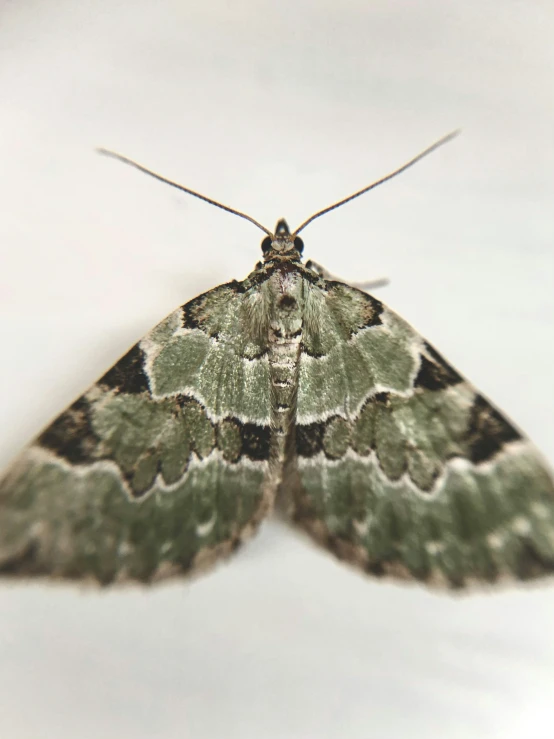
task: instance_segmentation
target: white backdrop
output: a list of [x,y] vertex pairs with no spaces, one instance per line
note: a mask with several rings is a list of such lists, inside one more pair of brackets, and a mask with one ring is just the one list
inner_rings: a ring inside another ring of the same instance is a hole
[[[96,146],[114,148],[175,179],[249,213],[270,227],[283,215],[293,228],[310,213],[387,173],[443,134],[460,126],[464,135],[391,183],[319,221],[303,234],[307,254],[347,281],[388,275],[393,282],[378,295],[409,320],[525,430],[554,462],[554,216],[554,46],[554,10],[551,1],[479,0],[313,1],[68,0],[0,0],[0,347],[0,460],[2,464],[164,315],[199,292],[249,272],[259,257],[260,231],[93,152]],[[8,739],[274,737],[293,739],[431,737],[461,739],[552,737],[554,719],[554,591],[553,586],[452,599],[417,588],[374,582],[339,564],[275,521],[231,562],[195,582],[100,592],[67,586],[0,583],[0,735]]]

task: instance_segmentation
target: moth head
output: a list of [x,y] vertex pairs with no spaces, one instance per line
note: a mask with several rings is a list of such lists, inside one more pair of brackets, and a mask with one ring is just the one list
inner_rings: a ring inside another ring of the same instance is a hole
[[266,236],[261,243],[262,252],[266,261],[277,256],[285,255],[300,258],[302,254],[304,246],[302,239],[295,234],[291,234],[288,225],[284,219],[280,219],[277,223],[274,234]]

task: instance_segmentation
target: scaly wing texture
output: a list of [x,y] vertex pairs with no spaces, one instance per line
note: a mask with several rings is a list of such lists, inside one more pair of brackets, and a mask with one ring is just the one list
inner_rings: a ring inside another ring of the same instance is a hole
[[532,444],[405,322],[371,296],[337,282],[328,281],[323,289],[317,285],[308,287],[298,390],[297,460],[287,471],[291,516],[320,542],[339,556],[376,575],[388,575],[455,587],[510,578],[529,579],[554,571],[554,483],[548,470]]
[[270,443],[267,347],[261,330],[253,331],[252,297],[246,283],[229,283],[196,298],[169,316],[107,372],[96,384],[65,411],[17,459],[0,482],[0,574],[94,579],[102,583],[127,580],[148,581],[187,572],[230,552],[255,527],[271,503],[274,490],[267,474]]

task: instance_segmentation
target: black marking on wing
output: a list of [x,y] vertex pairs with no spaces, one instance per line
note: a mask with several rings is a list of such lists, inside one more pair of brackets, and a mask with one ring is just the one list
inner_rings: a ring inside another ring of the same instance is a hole
[[430,359],[424,354],[421,355],[421,361],[419,370],[414,382],[414,386],[433,391],[442,390],[450,386],[463,382],[463,379],[454,368],[450,366],[438,352],[431,346],[425,342],[425,352],[432,358]]
[[384,309],[383,305],[380,301],[369,295],[364,294],[366,298],[366,305],[363,312],[364,322],[359,328],[362,329],[382,325],[381,315],[382,315]]
[[208,335],[217,337],[217,334],[209,333],[205,324],[205,317],[203,313],[206,298],[206,294],[202,294],[182,306],[182,322],[183,328],[200,330],[208,334]]
[[269,459],[270,453],[270,448],[271,432],[269,426],[261,426],[251,423],[242,423],[235,419],[235,421],[239,427],[241,436],[242,446],[241,455],[246,455],[253,461],[264,461]]
[[109,370],[99,379],[99,384],[105,385],[122,393],[138,394],[149,390],[149,386],[148,379],[144,371],[145,354],[137,343]]
[[269,459],[270,453],[271,431],[269,426],[260,425],[252,423],[244,423],[233,417],[227,417],[218,423],[216,431],[216,445],[228,463],[237,463],[244,455],[253,461],[264,461]]
[[237,293],[244,293],[254,287],[258,287],[268,280],[276,269],[276,265],[268,262],[262,265],[261,269],[256,269],[242,282],[231,283]]
[[382,321],[381,317],[384,307],[382,303],[371,295],[338,281],[328,280],[326,282],[329,293],[329,299],[333,300],[333,293],[336,291],[341,298],[346,287],[349,291],[354,291],[364,302],[359,322],[355,325],[351,331],[351,336],[365,328],[382,325]]
[[232,293],[241,294],[245,293],[249,286],[248,279],[243,282],[239,282],[235,280],[221,285],[192,299],[181,307],[182,319],[181,318],[183,328],[200,330],[213,338],[218,338],[218,331],[209,331],[209,322],[210,314],[206,310],[206,301],[212,299],[214,291],[225,293],[226,290]]
[[364,406],[370,403],[377,403],[385,406],[389,406],[391,401],[392,395],[389,391],[381,391],[368,399],[364,405]]
[[38,443],[72,464],[83,464],[95,461],[94,453],[98,445],[99,441],[91,426],[89,404],[84,398],[80,398],[58,417],[38,438]]
[[306,342],[302,341],[300,343],[300,352],[309,356],[314,359],[318,359],[327,356],[327,352],[319,351],[312,346],[310,347]]
[[[384,310],[383,304],[372,296],[343,283],[335,281],[324,280],[314,275],[315,280],[326,294],[326,307],[333,315],[343,341],[347,341],[365,329],[381,326],[383,322],[381,317]],[[329,351],[322,348],[324,343],[316,331],[305,337],[301,344],[301,352],[317,359],[327,355]],[[344,306],[345,297],[355,302],[350,309]],[[308,272],[302,272],[303,278]]]
[[324,435],[327,424],[326,422],[314,422],[314,423],[296,426],[296,447],[298,455],[309,458],[314,456],[323,450],[323,443]]
[[468,434],[469,453],[471,461],[476,464],[486,461],[496,454],[508,443],[522,438],[521,434],[481,395],[476,395],[471,411]]
[[[343,451],[338,455],[333,453],[332,445],[326,437],[326,433],[337,420],[346,421],[341,415],[331,415],[323,421],[315,422],[296,426],[296,452],[300,456],[309,458],[315,456],[320,452],[323,451],[326,457],[331,460],[339,458],[343,456]],[[387,392],[380,392],[366,401],[356,418],[348,422],[352,430],[368,405],[378,405],[387,406],[390,400],[390,394]],[[374,437],[370,439],[370,448],[375,449]],[[347,446],[352,446],[350,441]],[[369,448],[366,453],[369,453]]]

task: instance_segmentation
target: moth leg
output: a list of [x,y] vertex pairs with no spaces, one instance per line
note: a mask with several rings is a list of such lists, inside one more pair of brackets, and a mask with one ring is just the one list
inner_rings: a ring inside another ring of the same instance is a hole
[[[379,278],[371,281],[351,282],[347,283],[357,289],[365,291],[371,290],[382,287],[387,286],[390,281],[388,278]],[[317,273],[317,274],[325,279],[343,282],[343,281],[333,275],[323,267],[313,260],[308,260],[306,263],[306,267]]]

